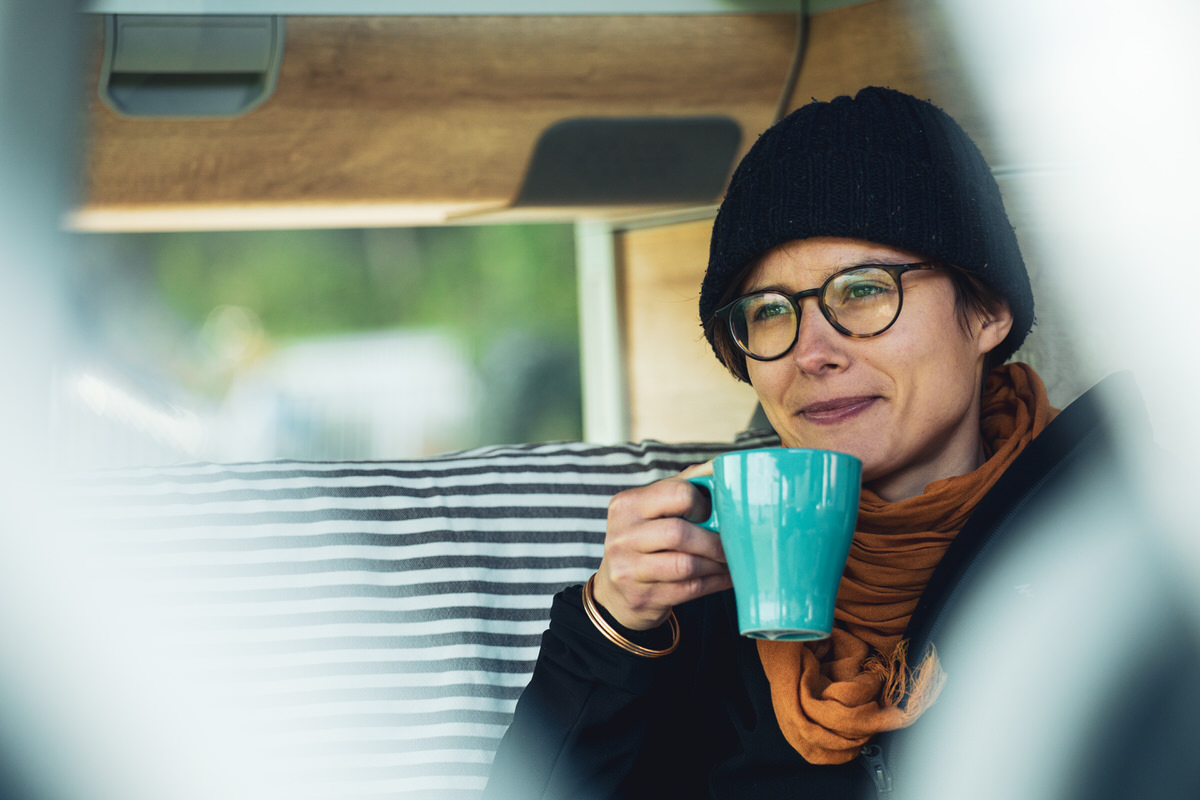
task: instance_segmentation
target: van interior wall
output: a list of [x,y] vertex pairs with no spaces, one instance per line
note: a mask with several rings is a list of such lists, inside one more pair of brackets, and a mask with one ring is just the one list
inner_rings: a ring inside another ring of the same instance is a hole
[[628,229],[617,233],[617,259],[628,371],[630,437],[635,441],[650,438],[676,442],[729,440],[748,425],[756,402],[752,388],[735,380],[716,360],[703,335],[697,315],[698,289],[707,259],[711,220],[703,220],[675,225]]

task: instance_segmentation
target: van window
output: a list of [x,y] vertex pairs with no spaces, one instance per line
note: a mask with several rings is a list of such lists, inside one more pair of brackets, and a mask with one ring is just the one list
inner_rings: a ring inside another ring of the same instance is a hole
[[580,439],[582,428],[573,228],[568,224],[324,230],[79,234],[81,260],[70,282],[78,339],[88,344],[61,377],[58,422],[60,457],[74,464],[120,465],[212,460],[413,458],[487,444]]

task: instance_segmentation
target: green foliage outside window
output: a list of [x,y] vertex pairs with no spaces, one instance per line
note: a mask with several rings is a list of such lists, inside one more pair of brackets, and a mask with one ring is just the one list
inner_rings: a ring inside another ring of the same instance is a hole
[[[224,390],[229,374],[206,366],[215,313],[231,308],[245,310],[254,319],[268,348],[303,339],[391,329],[435,329],[452,337],[464,349],[482,377],[487,407],[479,444],[580,438],[581,434],[577,316],[573,232],[571,226],[538,224],[513,226],[80,235],[84,260],[73,281],[84,337],[103,337],[130,361],[146,360],[192,390],[214,396]],[[413,376],[412,391],[421,391],[420,376]]]

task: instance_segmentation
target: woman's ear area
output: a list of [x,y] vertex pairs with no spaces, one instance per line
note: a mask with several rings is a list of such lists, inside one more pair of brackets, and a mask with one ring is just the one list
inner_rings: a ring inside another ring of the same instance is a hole
[[1007,338],[1013,326],[1013,315],[1006,300],[1001,300],[979,317],[976,339],[979,347],[980,354],[985,355],[993,350]]

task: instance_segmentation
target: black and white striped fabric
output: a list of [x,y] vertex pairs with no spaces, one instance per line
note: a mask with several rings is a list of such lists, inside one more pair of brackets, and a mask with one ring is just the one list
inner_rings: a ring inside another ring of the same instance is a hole
[[418,461],[351,463],[282,462],[169,467],[90,475],[79,483],[94,531],[115,554],[114,564],[153,597],[168,621],[163,646],[189,647],[225,688],[229,701],[243,706],[263,727],[256,733],[315,797],[475,798],[482,791],[493,753],[532,670],[554,592],[588,578],[601,557],[607,507],[613,493],[660,479],[725,451],[777,444],[773,433],[745,433],[730,444],[552,444],[486,448]]

